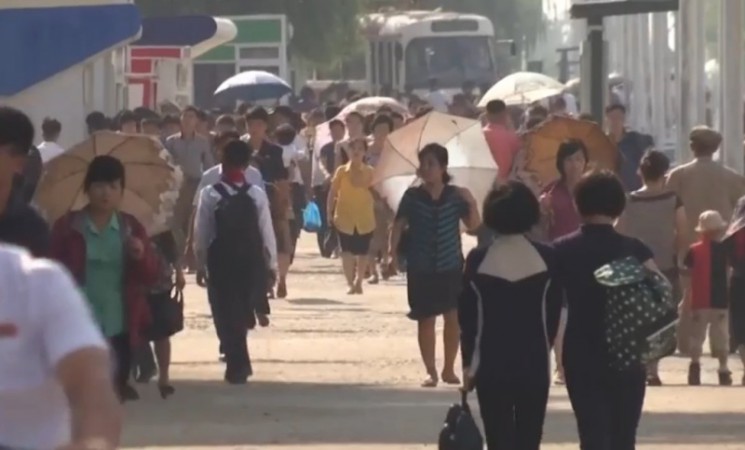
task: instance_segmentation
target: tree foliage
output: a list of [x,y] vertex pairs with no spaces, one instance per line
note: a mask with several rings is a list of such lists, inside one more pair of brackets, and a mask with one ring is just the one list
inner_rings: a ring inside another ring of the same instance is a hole
[[206,14],[216,16],[263,14],[286,14],[293,28],[293,36],[291,42],[291,51],[303,58],[318,64],[331,64],[351,54],[358,45],[357,17],[361,11],[359,0],[181,0],[135,0],[145,16],[196,14]]

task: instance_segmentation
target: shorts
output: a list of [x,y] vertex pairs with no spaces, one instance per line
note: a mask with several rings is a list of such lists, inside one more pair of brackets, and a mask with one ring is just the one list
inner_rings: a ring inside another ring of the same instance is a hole
[[355,229],[354,234],[347,234],[339,232],[338,231],[339,243],[342,253],[350,253],[356,256],[362,256],[368,254],[373,233],[363,234],[359,234]]

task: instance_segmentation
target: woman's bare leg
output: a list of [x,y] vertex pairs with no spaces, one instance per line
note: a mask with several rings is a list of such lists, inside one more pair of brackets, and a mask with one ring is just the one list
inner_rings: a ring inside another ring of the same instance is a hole
[[161,395],[164,399],[173,394],[174,390],[170,383],[171,344],[170,338],[154,341],[154,351],[158,367],[158,386]]
[[355,277],[356,273],[355,266],[355,256],[348,252],[341,252],[341,259],[343,272],[349,288],[351,290],[354,286]]
[[437,385],[438,379],[435,356],[436,344],[436,316],[418,321],[418,342],[421,356],[428,376],[422,384],[423,387],[433,387]]
[[455,361],[458,351],[460,343],[460,332],[457,309],[453,309],[443,315],[444,319],[443,341],[444,351],[444,364],[442,374],[442,379],[445,383],[452,384],[460,384],[460,380],[455,373]]
[[287,295],[287,289],[286,280],[288,272],[290,267],[291,255],[287,253],[280,253],[277,255],[278,267],[278,272],[277,297],[280,298],[285,298]]
[[356,277],[353,288],[356,294],[363,294],[362,285],[368,265],[369,258],[366,254],[361,256],[355,256],[356,264]]

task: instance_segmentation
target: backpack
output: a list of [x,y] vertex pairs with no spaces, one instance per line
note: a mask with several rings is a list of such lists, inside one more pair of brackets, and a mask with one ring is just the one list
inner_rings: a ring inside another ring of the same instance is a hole
[[452,405],[448,410],[444,424],[439,436],[438,446],[438,450],[482,450],[484,445],[483,439],[479,429],[471,413],[470,408],[467,402],[467,391],[461,391],[461,402]]
[[224,183],[218,183],[213,186],[221,197],[214,212],[215,224],[215,238],[210,247],[209,275],[217,283],[234,285],[238,284],[249,285],[255,280],[265,279],[267,267],[264,252],[264,245],[258,219],[258,209],[253,199],[249,194],[251,184],[245,184],[240,187],[229,185],[236,193],[230,194]]
[[647,362],[659,359],[669,353],[670,345],[674,348],[675,336],[674,331],[678,318],[677,307],[673,298],[671,285],[666,278],[657,272],[649,269],[632,256],[611,262],[594,271],[595,280],[606,288],[605,335],[610,360],[608,361],[610,368],[617,370],[625,370],[643,367]]

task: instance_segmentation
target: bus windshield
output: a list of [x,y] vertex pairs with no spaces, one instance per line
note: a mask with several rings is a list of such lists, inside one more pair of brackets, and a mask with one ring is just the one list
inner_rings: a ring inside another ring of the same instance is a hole
[[465,81],[471,81],[479,85],[483,83],[491,84],[494,80],[495,72],[494,58],[489,36],[445,36],[441,37],[428,37],[412,39],[408,44],[405,51],[406,72],[405,77],[405,85],[412,89],[418,89],[427,88],[429,78],[437,78],[440,88],[460,88]]

